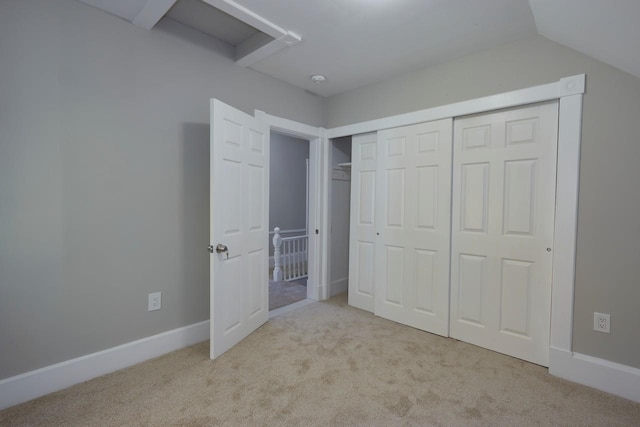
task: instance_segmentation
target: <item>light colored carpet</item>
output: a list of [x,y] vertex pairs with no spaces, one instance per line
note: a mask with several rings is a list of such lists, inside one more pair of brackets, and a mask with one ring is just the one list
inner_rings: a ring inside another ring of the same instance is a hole
[[191,426],[217,425],[350,426],[515,426],[532,425],[629,426],[640,425],[640,404],[553,377],[544,368],[457,341],[439,337],[391,322],[347,306],[344,295],[325,303],[315,303],[273,319],[249,337],[215,361],[208,360],[208,343],[199,344],[0,412],[0,426],[45,425],[86,426],[119,425],[147,426],[168,425]]
[[290,282],[284,281],[269,281],[269,311],[288,305],[289,305],[307,298],[306,278],[299,281],[294,281]]

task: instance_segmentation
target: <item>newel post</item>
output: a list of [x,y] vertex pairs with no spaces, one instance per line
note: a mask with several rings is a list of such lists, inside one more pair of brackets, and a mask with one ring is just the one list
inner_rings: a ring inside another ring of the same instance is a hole
[[275,226],[274,231],[273,241],[274,250],[274,262],[273,281],[282,281],[281,256],[281,251],[282,239],[280,235],[280,228]]

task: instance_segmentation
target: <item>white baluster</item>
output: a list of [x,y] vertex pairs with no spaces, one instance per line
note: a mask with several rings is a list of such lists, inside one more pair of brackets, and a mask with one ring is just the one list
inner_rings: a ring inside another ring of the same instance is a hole
[[289,279],[293,279],[295,275],[294,255],[295,247],[295,240],[291,240],[290,242],[289,240],[289,258],[288,262],[289,268]]
[[288,240],[284,243],[285,254],[284,273],[284,280],[288,280],[290,275],[290,270],[289,266],[290,258],[289,254],[290,252],[290,241]]
[[309,237],[305,236],[303,242],[304,242],[303,263],[304,269],[303,273],[305,276],[308,275],[308,238]]
[[294,260],[295,264],[294,263],[295,268],[295,272],[294,274],[296,278],[300,277],[300,240],[296,238],[296,246],[294,250],[295,256]]
[[274,281],[282,281],[283,279],[282,271],[281,266],[282,266],[281,253],[282,239],[280,235],[280,228],[275,226],[274,231],[274,236],[272,241],[274,248],[274,266],[273,277]]

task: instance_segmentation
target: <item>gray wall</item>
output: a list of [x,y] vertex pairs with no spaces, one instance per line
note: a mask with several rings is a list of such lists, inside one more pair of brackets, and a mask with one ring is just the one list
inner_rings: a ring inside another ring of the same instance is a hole
[[[563,76],[587,73],[587,92],[584,98],[584,114],[581,161],[574,324],[574,351],[640,368],[640,309],[640,283],[637,258],[640,235],[638,220],[640,209],[640,168],[637,163],[640,158],[640,79],[632,76],[537,35],[532,38],[370,85],[328,98],[325,108],[328,128],[358,122],[556,81]],[[606,335],[592,330],[594,310],[611,314],[611,335]]]
[[309,157],[309,142],[293,137],[272,132],[271,136],[270,159],[270,199],[269,214],[270,230],[277,226],[283,229],[304,229],[306,225],[306,161]]
[[[72,0],[4,0],[0,2],[0,379],[207,319],[209,315],[209,256],[207,252],[209,227],[209,98],[216,97],[251,114],[255,107],[273,114],[314,125],[322,124],[323,99],[254,71],[233,66],[231,48],[169,20],[150,32],[115,17]],[[156,291],[163,291],[162,310],[147,313],[147,293]]]

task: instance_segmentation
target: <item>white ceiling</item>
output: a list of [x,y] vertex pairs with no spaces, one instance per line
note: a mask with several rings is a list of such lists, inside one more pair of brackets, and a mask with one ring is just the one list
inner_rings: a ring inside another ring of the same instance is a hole
[[[324,96],[336,94],[401,73],[436,64],[461,56],[538,34],[582,52],[640,77],[640,25],[635,24],[640,14],[640,0],[314,0],[204,0],[240,11],[242,16],[256,16],[274,27],[301,36],[302,42],[281,44],[276,48],[264,50],[244,62],[254,69]],[[251,32],[236,23],[215,22],[208,27],[204,9],[212,7],[197,0],[180,0],[166,16],[213,35],[227,24],[238,30],[226,42],[234,44]],[[135,23],[144,8],[162,16],[175,0],[80,0]],[[310,76],[317,73],[327,75],[327,82],[318,84],[311,81]]]

